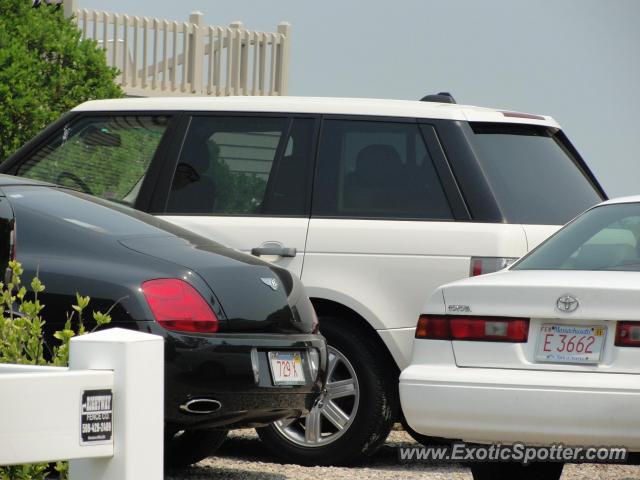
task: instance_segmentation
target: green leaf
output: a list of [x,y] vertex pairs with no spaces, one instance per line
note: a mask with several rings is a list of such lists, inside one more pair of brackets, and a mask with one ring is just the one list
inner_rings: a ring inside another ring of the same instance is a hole
[[[80,312],[85,309],[88,305],[90,301],[90,297],[86,296],[86,297],[81,296],[79,293],[76,293],[76,300],[77,304],[78,305],[74,306],[74,309]],[[77,306],[78,308],[75,307]]]
[[33,277],[31,284],[32,291],[36,293],[40,293],[40,292],[44,291],[45,287],[37,277]]
[[97,326],[100,326],[108,324],[111,322],[111,317],[109,314],[93,311],[93,316],[95,323],[96,321]]
[[[46,288],[37,278],[32,279],[30,285],[35,295],[33,300],[27,300],[27,290],[21,283],[22,267],[19,262],[11,261],[12,282],[6,285],[0,282],[0,363],[68,366],[70,341],[74,336],[84,334],[86,330],[81,317],[82,311],[89,305],[90,297],[77,294],[76,299],[77,304],[72,306],[73,311],[67,316],[64,328],[55,332],[52,336],[60,343],[52,347],[51,358],[48,362],[44,356],[45,347],[42,328],[45,323],[39,314],[45,307],[35,296]],[[0,480],[45,480],[49,468],[48,464],[35,464],[31,465],[0,466]],[[110,310],[106,313],[93,311],[92,314],[96,327],[107,324],[111,321]],[[68,462],[58,462],[55,467],[61,480],[68,479]],[[0,61],[3,54],[3,44],[2,17],[0,17]],[[73,329],[72,320],[76,312],[79,318],[77,329]],[[23,316],[15,316],[10,309],[15,308],[14,301]],[[8,0],[0,0],[0,10],[4,14],[11,10],[1,10]],[[0,95],[4,86],[0,84]],[[13,295],[15,288],[18,292]]]
[[43,5],[39,8],[31,8],[31,0],[0,0],[0,161],[6,159],[10,154],[63,113],[86,100],[122,97],[124,92],[114,82],[118,71],[107,66],[105,54],[93,40],[81,40],[80,31],[72,20],[64,17],[62,9]]

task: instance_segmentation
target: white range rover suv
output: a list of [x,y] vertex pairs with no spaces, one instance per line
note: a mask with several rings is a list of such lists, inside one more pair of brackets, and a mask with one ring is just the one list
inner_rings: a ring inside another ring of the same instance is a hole
[[605,193],[556,122],[550,117],[430,101],[453,101],[445,94],[422,101],[277,97],[159,98],[92,101],[82,104],[45,129],[2,164],[0,171],[60,184],[150,212],[197,233],[288,268],[301,277],[314,304],[330,348],[327,392],[308,417],[256,426],[267,447],[286,460],[306,464],[336,464],[353,462],[372,453],[385,439],[394,421],[402,420],[398,398],[398,374],[409,363],[416,320],[425,297],[441,284],[502,268],[531,249],[578,213],[605,199]]

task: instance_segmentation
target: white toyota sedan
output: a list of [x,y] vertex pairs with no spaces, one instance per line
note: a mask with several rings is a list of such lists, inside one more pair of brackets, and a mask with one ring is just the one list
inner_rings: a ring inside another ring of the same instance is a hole
[[403,411],[409,425],[420,434],[481,443],[522,443],[536,445],[625,446],[631,451],[640,451],[640,198],[636,196],[604,202],[583,213],[534,250],[506,270],[444,285],[434,293],[424,306],[417,325],[411,364],[400,375],[400,394]]

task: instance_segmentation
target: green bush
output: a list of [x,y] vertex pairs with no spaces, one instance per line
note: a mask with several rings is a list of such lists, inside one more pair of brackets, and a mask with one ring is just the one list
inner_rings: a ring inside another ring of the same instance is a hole
[[[7,283],[0,282],[0,363],[6,363],[30,365],[45,365],[64,366],[68,365],[70,339],[74,336],[86,333],[83,315],[91,300],[76,293],[76,304],[72,306],[72,312],[67,316],[64,328],[53,335],[60,343],[48,350],[43,335],[43,327],[45,323],[40,314],[45,307],[37,297],[46,289],[37,277],[33,278],[30,284],[31,293],[22,284],[21,277],[23,270],[19,262],[11,261],[9,265]],[[45,480],[49,468],[48,464],[35,464],[0,467],[0,480]],[[111,320],[109,313],[94,312],[92,315],[97,327],[108,324]],[[67,462],[58,462],[55,467],[61,478],[66,478]]]
[[123,93],[119,86],[113,83],[118,71],[107,66],[105,54],[93,40],[80,40],[80,32],[72,20],[65,18],[61,8],[45,4],[33,9],[31,0],[0,0],[0,161],[4,160],[14,151],[60,115],[82,102],[93,99],[121,97]]

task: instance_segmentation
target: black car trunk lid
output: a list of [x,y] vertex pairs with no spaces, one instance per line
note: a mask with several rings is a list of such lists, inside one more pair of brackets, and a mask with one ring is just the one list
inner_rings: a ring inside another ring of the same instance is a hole
[[292,305],[296,305],[296,294],[295,281],[289,272],[213,242],[207,242],[197,237],[189,238],[169,236],[142,236],[120,239],[121,244],[137,252],[177,263],[189,269],[200,276],[211,289],[222,307],[227,319],[221,326],[221,331],[238,332],[259,332],[270,333],[309,332],[312,328],[308,320],[301,317]]

